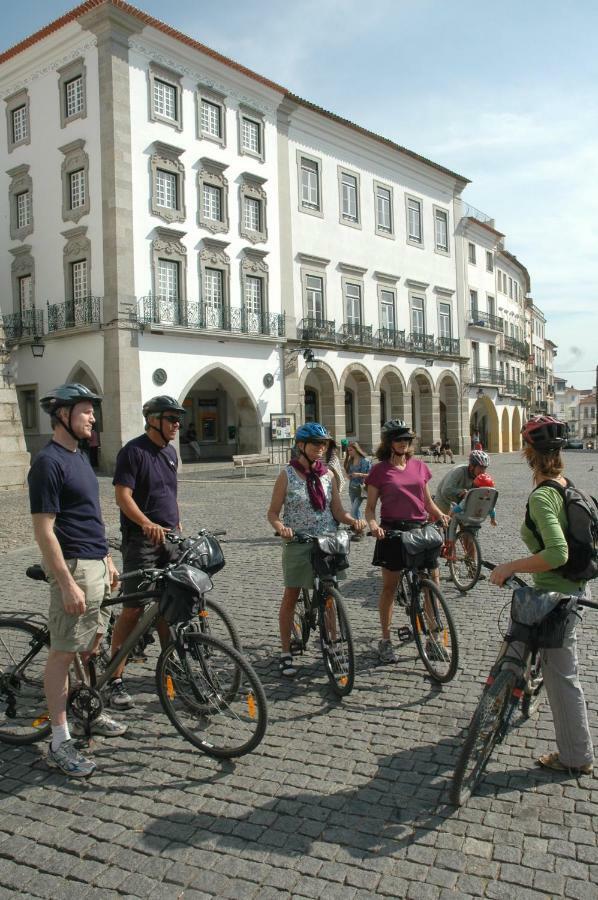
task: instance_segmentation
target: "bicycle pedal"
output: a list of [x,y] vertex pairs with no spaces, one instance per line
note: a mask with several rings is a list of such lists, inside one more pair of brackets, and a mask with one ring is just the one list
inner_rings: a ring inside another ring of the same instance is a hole
[[402,642],[407,642],[413,640],[413,634],[411,628],[408,626],[402,626],[397,629],[397,635],[398,639]]

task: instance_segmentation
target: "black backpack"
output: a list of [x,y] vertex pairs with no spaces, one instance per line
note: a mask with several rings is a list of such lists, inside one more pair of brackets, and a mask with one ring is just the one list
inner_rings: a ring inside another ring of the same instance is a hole
[[[567,487],[554,480],[544,481],[533,490],[547,486],[557,490],[563,499],[567,521],[567,527],[565,533],[569,553],[567,563],[555,570],[570,581],[586,581],[598,577],[598,503],[595,498],[576,488],[567,478]],[[542,538],[530,515],[528,501],[525,520],[526,527],[531,531],[541,548],[544,549]]]

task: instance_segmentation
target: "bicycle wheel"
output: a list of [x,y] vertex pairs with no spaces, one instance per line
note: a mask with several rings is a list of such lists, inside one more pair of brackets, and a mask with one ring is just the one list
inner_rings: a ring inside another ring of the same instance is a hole
[[465,529],[458,531],[455,539],[452,556],[447,560],[451,579],[460,592],[464,593],[472,589],[478,581],[481,571],[482,559],[480,545],[476,534],[472,531]]
[[199,614],[200,630],[202,634],[214,637],[228,644],[231,644],[239,653],[243,653],[243,650],[240,637],[234,624],[227,610],[220,603],[210,598],[204,597],[205,610],[201,610]]
[[411,626],[419,654],[425,667],[432,678],[441,683],[449,682],[456,674],[459,656],[457,630],[447,604],[441,592],[435,583],[428,579],[421,579],[419,594],[412,600],[410,612]]
[[43,680],[49,645],[49,636],[46,630],[20,619],[0,619],[0,742],[18,745],[34,743],[51,733]]
[[538,651],[531,664],[529,682],[523,695],[522,700],[522,715],[525,720],[535,715],[544,698],[543,689],[544,682],[541,670],[541,655]]
[[254,750],[263,738],[267,724],[267,706],[264,691],[257,675],[246,659],[233,648],[218,639],[194,632],[184,632],[179,641],[171,644],[161,652],[156,669],[157,692],[161,703],[171,722],[183,737],[206,754],[218,758],[229,758],[241,756]]
[[466,739],[457,762],[450,791],[450,801],[457,806],[462,805],[470,797],[481,777],[496,742],[505,735],[501,732],[509,705],[519,702],[512,696],[517,680],[517,674],[510,670],[503,669],[498,674],[493,683],[483,694],[470,723]]
[[335,588],[331,587],[326,589],[321,607],[319,611],[320,619],[320,639],[325,668],[333,690],[337,696],[342,697],[350,693],[354,684],[355,666],[352,633],[340,593]]

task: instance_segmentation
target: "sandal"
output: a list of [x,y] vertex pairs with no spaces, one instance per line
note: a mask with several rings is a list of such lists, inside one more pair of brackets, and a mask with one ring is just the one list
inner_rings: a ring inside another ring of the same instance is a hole
[[293,658],[291,654],[284,654],[280,656],[278,665],[279,667],[279,674],[284,677],[290,678],[295,677],[298,671],[293,661]]
[[593,763],[587,763],[579,767],[565,766],[560,760],[558,752],[553,752],[540,756],[537,760],[538,766],[560,772],[567,772],[573,775],[591,775],[593,772]]

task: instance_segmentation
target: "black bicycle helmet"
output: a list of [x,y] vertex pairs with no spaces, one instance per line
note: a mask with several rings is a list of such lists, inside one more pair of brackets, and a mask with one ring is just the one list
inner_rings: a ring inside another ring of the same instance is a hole
[[78,402],[90,401],[94,406],[101,404],[102,398],[80,383],[68,383],[59,386],[50,391],[39,401],[42,408],[47,414],[52,415],[61,407],[74,407]]
[[381,429],[381,434],[383,438],[387,438],[388,440],[397,439],[413,440],[415,435],[403,419],[391,419],[384,424]]
[[186,409],[178,403],[174,397],[167,395],[160,395],[152,398],[144,404],[142,410],[144,418],[153,415],[158,416],[167,411],[175,412],[180,415],[186,414]]
[[560,450],[565,445],[568,435],[568,427],[566,423],[548,415],[540,415],[532,417],[526,422],[521,431],[523,441],[541,452]]

